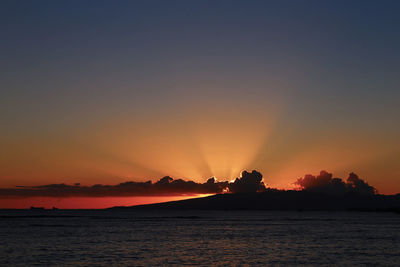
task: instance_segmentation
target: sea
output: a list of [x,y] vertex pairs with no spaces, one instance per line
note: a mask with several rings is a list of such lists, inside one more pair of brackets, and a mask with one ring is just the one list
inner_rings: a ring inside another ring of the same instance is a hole
[[392,213],[356,212],[326,212],[232,211],[146,211],[124,210],[1,210],[0,215],[0,266],[184,266],[264,266],[268,265],[287,266],[299,265],[312,266],[370,266],[400,266],[400,214]]

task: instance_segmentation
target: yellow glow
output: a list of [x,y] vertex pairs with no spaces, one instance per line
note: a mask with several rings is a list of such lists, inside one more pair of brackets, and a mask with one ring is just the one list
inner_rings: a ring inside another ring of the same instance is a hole
[[[29,185],[48,184],[52,183],[111,184],[127,181],[157,180],[166,175],[202,182],[211,177],[218,177],[220,181],[233,180],[243,171],[256,169],[262,173],[266,186],[288,189],[292,188],[295,180],[307,173],[316,173],[324,169],[339,177],[346,177],[349,172],[354,171],[373,185],[380,183],[382,173],[388,173],[392,179],[385,182],[388,186],[377,189],[383,192],[389,192],[399,174],[389,170],[397,170],[398,161],[394,160],[400,151],[400,147],[393,147],[394,140],[381,140],[362,132],[349,134],[340,131],[315,133],[314,128],[299,134],[293,129],[278,128],[282,108],[271,108],[266,114],[255,110],[247,110],[244,114],[240,107],[223,108],[205,106],[207,108],[185,108],[186,112],[164,117],[149,117],[145,120],[124,117],[105,119],[100,122],[80,127],[80,131],[25,137],[17,136],[4,139],[1,144],[3,152],[0,156],[0,186]],[[384,168],[390,163],[392,168]]]

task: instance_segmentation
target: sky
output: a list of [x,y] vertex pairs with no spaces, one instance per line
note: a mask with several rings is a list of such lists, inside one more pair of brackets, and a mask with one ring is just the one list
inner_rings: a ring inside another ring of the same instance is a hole
[[0,6],[0,187],[33,186],[62,183],[87,185],[102,184],[112,185],[130,181],[156,181],[166,175],[202,183],[213,176],[222,181],[235,179],[243,169],[260,171],[267,186],[289,190],[298,177],[327,170],[340,178],[354,172],[374,186],[380,193],[391,194],[400,192],[400,129],[399,118],[400,22],[398,1],[284,1],[1,1]]

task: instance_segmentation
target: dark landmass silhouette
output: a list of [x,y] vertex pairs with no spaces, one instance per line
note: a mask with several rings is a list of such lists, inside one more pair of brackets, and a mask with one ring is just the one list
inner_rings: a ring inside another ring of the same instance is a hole
[[0,197],[14,196],[19,197],[42,196],[64,197],[75,196],[131,196],[176,195],[202,194],[207,193],[215,195],[209,197],[130,207],[115,207],[115,209],[193,209],[216,210],[351,210],[374,211],[400,211],[400,194],[394,195],[380,195],[374,187],[351,172],[347,179],[336,178],[330,173],[322,171],[316,176],[308,174],[296,180],[294,184],[298,186],[298,190],[282,190],[267,188],[264,183],[260,172],[254,170],[250,172],[244,171],[232,182],[217,182],[215,178],[209,178],[205,183],[199,183],[177,179],[166,176],[154,183],[150,181],[146,182],[127,182],[116,185],[97,185],[89,186],[57,184],[30,187],[22,186],[15,188],[6,188],[0,189]]
[[228,188],[230,193],[217,195],[201,198],[138,206],[128,207],[116,207],[113,209],[167,209],[190,210],[196,209],[205,210],[296,210],[300,211],[311,210],[343,211],[347,210],[360,211],[391,211],[400,212],[400,194],[394,195],[378,195],[376,189],[360,178],[355,173],[351,173],[345,182],[340,178],[333,178],[333,175],[325,171],[321,171],[319,175],[315,176],[309,174],[299,179],[295,182],[302,190],[281,190],[266,188],[263,182],[261,173],[254,170],[251,173],[243,171],[240,178],[229,184]]
[[288,191],[271,189],[264,192],[246,193],[220,194],[207,197],[161,203],[126,207],[114,207],[110,209],[129,210],[224,210],[261,210],[304,211],[384,211],[400,212],[400,194],[394,195],[361,195],[356,193],[336,194],[330,194],[317,192],[288,190]]

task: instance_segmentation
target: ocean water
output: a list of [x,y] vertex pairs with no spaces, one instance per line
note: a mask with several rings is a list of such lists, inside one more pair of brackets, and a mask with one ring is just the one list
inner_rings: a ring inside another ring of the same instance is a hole
[[113,266],[206,265],[333,265],[367,265],[400,266],[400,215],[392,213],[332,212],[271,212],[237,211],[203,211],[157,212],[82,210],[60,211],[0,211],[0,266]]

